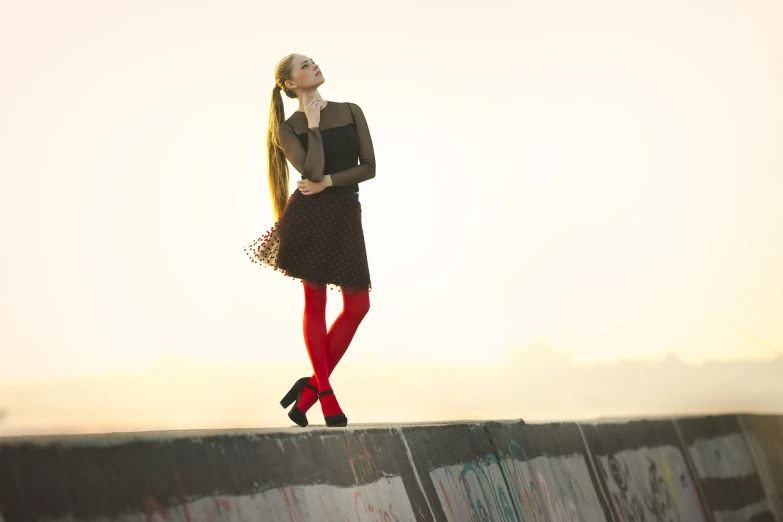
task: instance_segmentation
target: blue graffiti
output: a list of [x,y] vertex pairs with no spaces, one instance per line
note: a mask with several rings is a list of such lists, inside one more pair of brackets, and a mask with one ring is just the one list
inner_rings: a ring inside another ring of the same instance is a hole
[[[573,502],[570,498],[563,498],[561,487],[550,495],[550,489],[542,475],[535,473],[521,444],[515,440],[508,440],[507,451],[498,450],[497,454],[489,453],[478,461],[464,464],[460,474],[460,483],[467,502],[473,514],[473,518],[480,522],[514,522],[537,521],[579,522],[580,518]],[[569,478],[569,490],[576,496],[576,488]],[[471,490],[471,484],[476,484],[478,491]],[[498,470],[493,478],[492,469]]]

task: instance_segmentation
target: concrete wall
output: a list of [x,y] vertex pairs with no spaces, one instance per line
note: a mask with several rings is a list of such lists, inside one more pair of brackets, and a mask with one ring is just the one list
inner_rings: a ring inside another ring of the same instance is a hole
[[43,520],[56,521],[287,521],[549,521],[666,522],[783,521],[779,494],[783,489],[783,416],[729,416],[592,424],[573,423],[526,425],[523,421],[429,425],[207,432],[201,431],[19,439],[0,439],[0,522]]

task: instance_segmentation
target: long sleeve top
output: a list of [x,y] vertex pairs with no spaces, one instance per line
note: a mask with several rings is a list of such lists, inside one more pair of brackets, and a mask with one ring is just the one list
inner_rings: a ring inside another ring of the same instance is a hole
[[321,111],[319,127],[308,128],[307,117],[303,111],[296,111],[286,120],[280,124],[280,143],[287,159],[300,174],[302,178],[317,182],[322,180],[324,175],[331,175],[332,185],[322,192],[342,193],[359,191],[359,183],[375,177],[375,158],[373,145],[367,123],[361,108],[356,103],[327,101],[327,105]]

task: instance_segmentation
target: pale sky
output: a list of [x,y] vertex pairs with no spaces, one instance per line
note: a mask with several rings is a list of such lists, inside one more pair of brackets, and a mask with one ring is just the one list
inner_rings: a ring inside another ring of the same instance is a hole
[[[774,0],[661,2],[493,1],[463,7],[452,2],[398,2],[399,9],[361,1],[310,2],[56,2],[49,0],[0,5],[0,233],[0,384],[13,385],[139,371],[172,358],[208,365],[260,365],[286,382],[310,373],[302,336],[302,284],[250,262],[242,249],[273,226],[266,179],[265,142],[275,63],[291,51],[314,57],[327,79],[319,91],[326,100],[357,102],[366,115],[375,146],[378,175],[360,186],[363,220],[372,284],[371,307],[346,356],[353,368],[408,365],[431,369],[433,382],[453,386],[442,361],[492,368],[509,364],[508,352],[542,340],[584,365],[631,359],[662,359],[670,352],[687,361],[772,358],[783,349],[783,4]],[[340,312],[341,294],[329,292],[328,322]],[[258,402],[265,415],[280,397]],[[404,376],[389,375],[390,388],[404,384]],[[287,117],[298,107],[296,101],[285,98]],[[302,372],[287,371],[293,362],[301,362]]]

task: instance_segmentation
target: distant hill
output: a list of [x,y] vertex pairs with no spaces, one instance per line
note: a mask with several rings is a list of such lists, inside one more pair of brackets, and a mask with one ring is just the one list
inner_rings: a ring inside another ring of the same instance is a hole
[[[456,420],[488,420],[524,418],[527,422],[644,418],[744,412],[783,414],[783,356],[764,360],[707,361],[702,364],[689,364],[673,353],[659,360],[626,360],[590,365],[579,364],[567,353],[557,351],[550,343],[541,342],[521,348],[510,347],[505,360],[483,364],[479,351],[473,363],[423,360],[416,363],[392,361],[345,360],[335,373],[334,381],[339,388],[343,407],[360,423],[450,422]],[[16,434],[259,427],[290,426],[289,420],[277,401],[295,379],[307,374],[309,365],[303,350],[284,363],[193,362],[183,358],[164,359],[157,365],[142,369],[24,383],[0,383],[5,410],[14,412],[0,422],[0,436]],[[312,419],[319,419],[320,408],[314,409]]]

